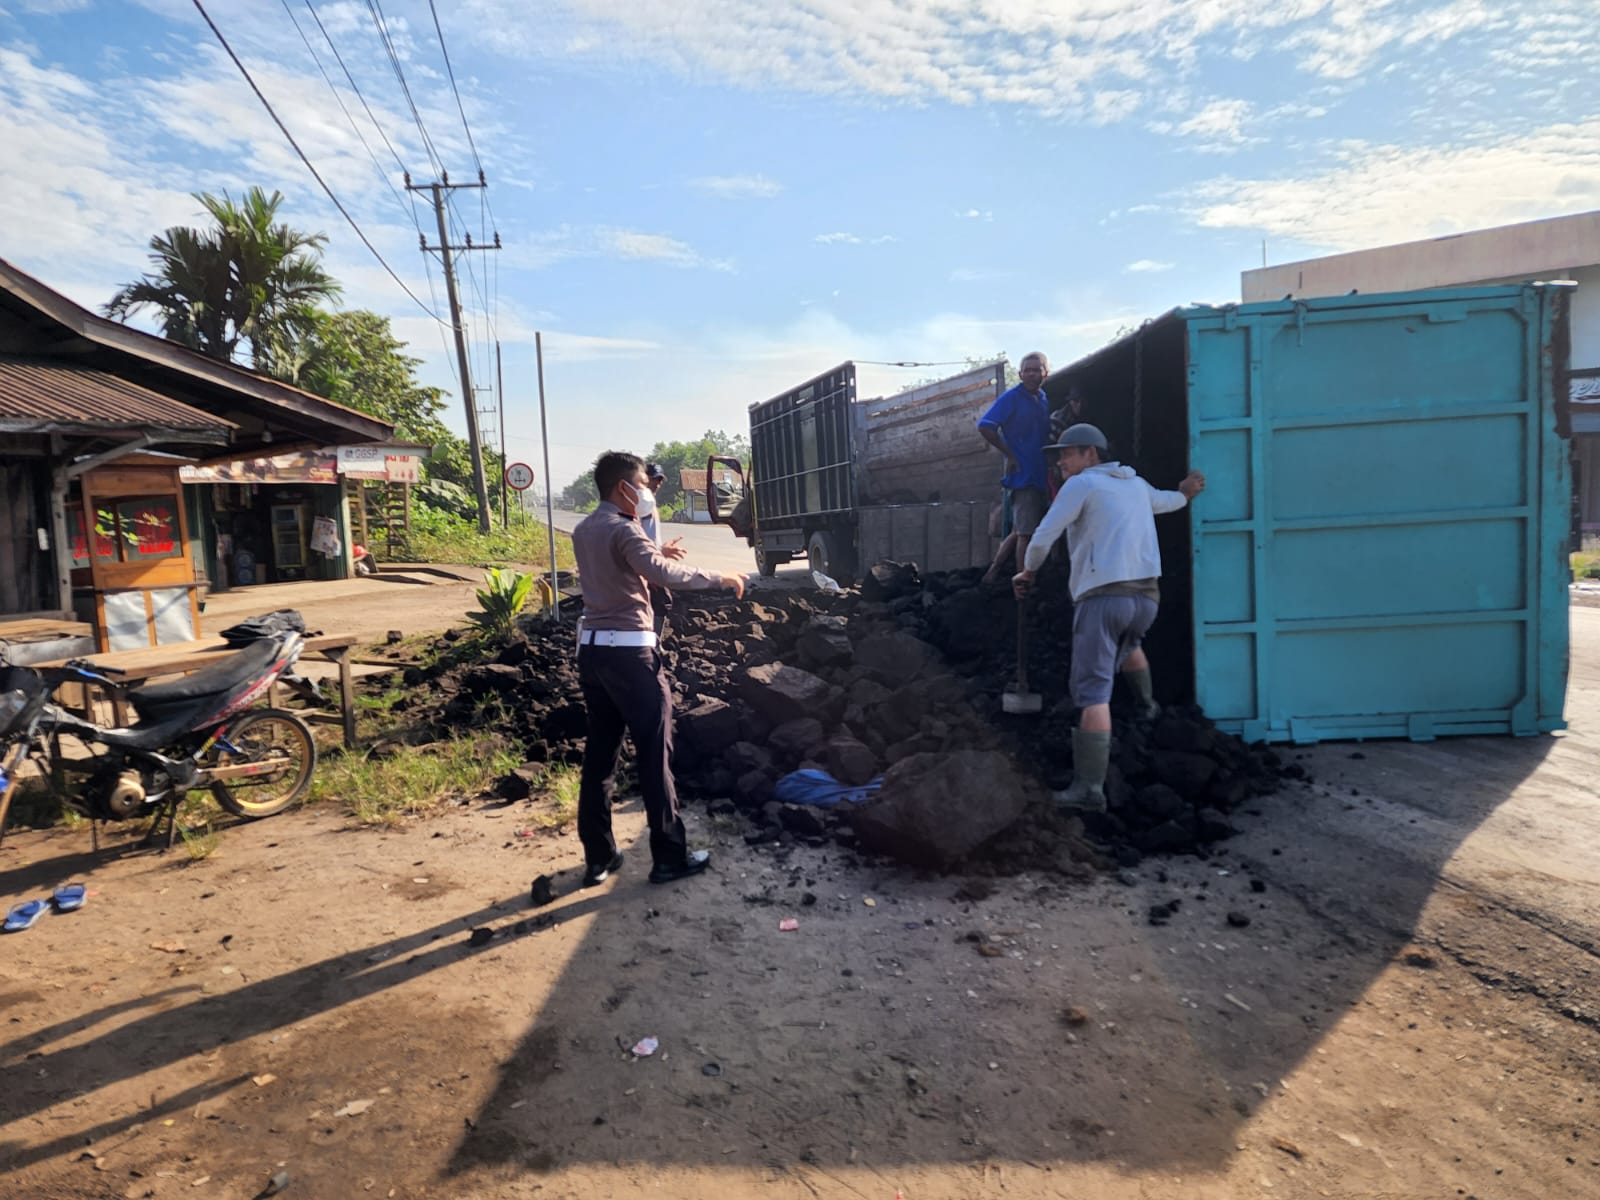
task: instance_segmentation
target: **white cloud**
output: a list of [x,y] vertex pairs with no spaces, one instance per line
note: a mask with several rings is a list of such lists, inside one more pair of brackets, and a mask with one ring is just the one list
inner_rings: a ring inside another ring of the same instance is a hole
[[1176,265],[1175,263],[1148,259],[1141,259],[1127,265],[1124,270],[1130,273],[1160,273],[1173,269]]
[[598,233],[598,241],[602,251],[626,260],[661,262],[674,267],[685,268],[707,267],[721,271],[733,271],[732,262],[705,258],[686,243],[666,235],[623,229],[600,229]]
[[1176,132],[1181,135],[1238,143],[1244,140],[1243,125],[1252,113],[1252,105],[1247,101],[1236,99],[1217,99],[1209,103],[1187,120],[1176,125]]
[[564,363],[643,358],[659,353],[663,348],[659,342],[646,339],[577,334],[555,330],[544,333],[543,340],[547,362]]
[[1015,272],[992,268],[957,268],[951,271],[949,278],[951,282],[961,283],[984,282],[1008,278],[1012,276]]
[[1295,178],[1213,179],[1187,191],[1189,216],[1203,227],[1249,229],[1326,249],[1345,250],[1426,238],[1600,207],[1600,120],[1600,116],[1580,123],[1555,125],[1480,143],[1435,147],[1406,147],[1355,142],[1342,145],[1327,162],[1310,173]]
[[958,218],[980,220],[987,222],[993,222],[993,210],[979,210],[975,208],[967,208],[969,209],[956,211],[954,215]]
[[783,190],[781,185],[761,174],[734,176],[706,176],[691,181],[691,187],[706,194],[725,199],[763,199],[775,197]]
[[847,232],[838,231],[815,235],[813,241],[820,244],[844,244],[848,245],[869,244],[876,245],[896,242],[897,240],[893,235],[885,234],[868,237],[864,237]]
[[555,0],[537,25],[526,21],[521,0],[466,0],[464,26],[483,41],[513,55],[587,61],[595,69],[636,71],[642,62],[695,80],[712,79],[751,89],[874,97],[900,103],[994,104],[1022,107],[1103,124],[1123,120],[1193,70],[1203,54],[1250,58],[1266,47],[1295,56],[1301,70],[1317,77],[1344,79],[1374,68],[1383,57],[1488,31],[1509,39],[1517,15],[1562,6],[1581,12],[1584,0],[1285,0],[1265,5],[1257,0],[819,0],[803,5],[774,5],[762,0],[676,0],[670,5],[619,4],[612,0]]

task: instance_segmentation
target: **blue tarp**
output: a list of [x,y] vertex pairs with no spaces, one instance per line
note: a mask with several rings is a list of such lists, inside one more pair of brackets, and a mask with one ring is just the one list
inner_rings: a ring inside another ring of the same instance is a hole
[[873,797],[881,786],[881,775],[864,785],[854,787],[842,783],[824,771],[811,769],[793,771],[781,778],[776,784],[775,797],[780,802],[826,808],[831,808],[842,802],[859,804]]

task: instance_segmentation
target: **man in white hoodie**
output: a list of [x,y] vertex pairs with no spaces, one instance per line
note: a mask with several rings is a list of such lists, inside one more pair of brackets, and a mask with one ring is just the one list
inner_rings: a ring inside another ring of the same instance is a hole
[[1092,811],[1105,811],[1104,783],[1108,769],[1111,731],[1110,702],[1115,674],[1122,673],[1133,688],[1145,717],[1157,715],[1149,664],[1141,642],[1157,615],[1161,566],[1154,515],[1182,509],[1206,487],[1203,474],[1192,470],[1173,492],[1155,489],[1131,468],[1109,459],[1107,439],[1095,425],[1080,423],[1069,427],[1045,453],[1055,452],[1064,483],[1028,546],[1023,570],[1013,578],[1014,589],[1020,600],[1062,533],[1067,534],[1071,566],[1070,589],[1074,604],[1070,693],[1081,714],[1073,735],[1074,778],[1071,787],[1055,796],[1063,807]]

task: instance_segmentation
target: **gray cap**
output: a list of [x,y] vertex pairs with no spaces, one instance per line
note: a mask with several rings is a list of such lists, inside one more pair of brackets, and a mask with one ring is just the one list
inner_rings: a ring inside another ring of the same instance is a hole
[[1093,447],[1104,452],[1109,447],[1103,432],[1093,424],[1078,423],[1067,428],[1060,436],[1058,441],[1043,448],[1047,450],[1058,450],[1073,447]]

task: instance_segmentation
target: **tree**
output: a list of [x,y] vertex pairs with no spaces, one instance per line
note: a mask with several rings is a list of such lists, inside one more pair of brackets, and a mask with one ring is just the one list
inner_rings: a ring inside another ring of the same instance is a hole
[[439,416],[445,407],[444,390],[419,384],[415,372],[422,360],[404,353],[407,344],[394,337],[389,318],[363,309],[341,312],[315,314],[310,331],[301,342],[292,361],[278,364],[287,382],[395,425],[397,439],[433,445],[451,436]]
[[561,507],[569,511],[586,511],[593,508],[599,501],[598,489],[591,472],[584,472],[567,485],[557,496],[557,500]]
[[327,236],[301,232],[275,220],[284,197],[253,186],[237,204],[226,192],[219,198],[207,193],[194,195],[213,221],[211,228],[173,227],[150,239],[152,271],[119,290],[103,309],[107,316],[126,321],[131,314],[147,308],[158,311],[165,337],[220,360],[233,362],[242,341],[249,343],[252,366],[273,375],[290,368],[299,344],[314,327],[318,304],[339,295],[339,285],[321,269],[321,251]]
[[666,476],[665,482],[657,494],[658,507],[674,510],[681,506],[684,498],[680,475],[684,469],[704,471],[711,455],[734,457],[745,463],[749,456],[748,436],[742,433],[732,435],[720,430],[707,430],[700,439],[690,442],[657,442],[645,457],[661,466]]

